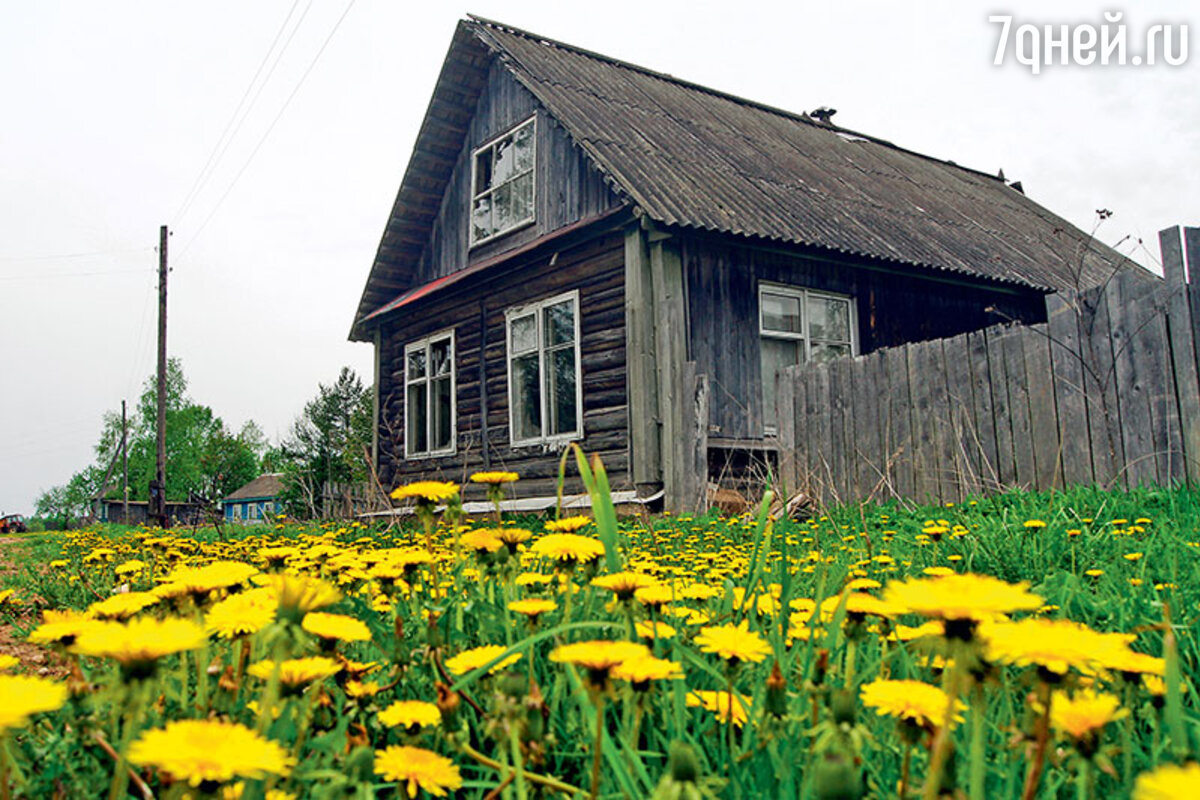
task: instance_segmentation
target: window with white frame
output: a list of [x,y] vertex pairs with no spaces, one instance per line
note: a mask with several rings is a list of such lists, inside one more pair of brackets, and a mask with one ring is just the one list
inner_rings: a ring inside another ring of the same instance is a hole
[[455,449],[455,411],[454,330],[449,330],[408,344],[405,349],[405,418],[406,424],[405,451],[406,457],[451,454]]
[[762,370],[764,423],[768,433],[777,432],[776,392],[779,373],[783,368],[812,361],[823,361],[856,353],[856,332],[854,305],[850,297],[795,287],[763,284],[759,290],[760,349]]
[[576,438],[582,435],[582,399],[579,333],[579,296],[577,290],[532,304],[506,311],[510,410],[510,440],[513,445],[535,444]]
[[472,192],[470,242],[472,247],[532,222],[535,214],[535,151],[536,129],[535,117],[473,151],[472,163]]

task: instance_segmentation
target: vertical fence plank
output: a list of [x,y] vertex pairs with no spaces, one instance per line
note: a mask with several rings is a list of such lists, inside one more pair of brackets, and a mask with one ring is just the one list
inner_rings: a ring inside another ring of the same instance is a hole
[[889,405],[889,415],[888,429],[890,433],[887,457],[893,464],[895,483],[898,493],[904,497],[912,497],[915,489],[915,483],[912,436],[910,386],[906,348],[897,347],[886,350],[885,363],[888,383]]
[[1054,381],[1048,335],[1045,325],[1035,325],[1022,330],[1030,411],[1030,424],[1035,466],[1035,487],[1040,490],[1062,487],[1062,470],[1059,458],[1060,446],[1058,420],[1055,406]]
[[997,452],[997,469],[1000,485],[1006,487],[1013,486],[1018,482],[1014,456],[1012,416],[1008,388],[1009,381],[1005,353],[1005,339],[1009,331],[1006,327],[989,328],[987,337],[989,372],[996,430]]
[[798,475],[796,460],[796,434],[795,427],[796,413],[795,404],[796,368],[790,368],[780,371],[776,385],[776,389],[778,460],[775,490],[784,487],[784,491],[792,491],[797,483]]
[[942,340],[948,393],[949,409],[947,433],[952,462],[954,466],[954,485],[958,500],[980,491],[978,477],[980,472],[979,453],[975,444],[973,387],[971,378],[970,359],[967,336],[965,334]]
[[847,440],[846,431],[848,411],[848,398],[851,392],[848,367],[849,359],[839,359],[829,363],[828,368],[830,379],[830,394],[831,406],[830,410],[832,487],[839,501],[845,501],[849,499],[848,467],[847,450],[850,445]]
[[856,499],[868,497],[875,482],[875,449],[872,442],[876,435],[876,417],[872,406],[878,403],[870,355],[852,360],[852,376],[854,391],[851,401],[851,417],[854,428],[854,436],[850,441],[850,451],[854,473],[855,488],[853,494]]
[[811,462],[815,483],[819,492],[819,498],[822,503],[828,503],[832,495],[830,488],[831,441],[829,375],[827,365],[815,365],[813,369],[807,398],[808,406],[808,422],[810,433],[815,433],[813,440],[815,448]]
[[813,494],[809,485],[809,462],[810,438],[807,425],[807,388],[808,384],[805,372],[797,371],[792,376],[794,387],[794,437],[791,443],[782,442],[783,447],[791,447],[796,473],[796,482],[788,488],[793,492],[802,491],[810,495]]
[[[913,456],[916,498],[923,502],[931,502],[940,497],[938,454],[935,437],[935,423],[932,418],[933,384],[935,379],[940,380],[940,364],[935,360],[933,348],[929,341],[907,346],[912,405]],[[937,348],[940,354],[940,341]]]
[[972,445],[978,454],[980,490],[991,489],[1000,486],[998,467],[999,460],[996,437],[996,421],[993,408],[993,392],[988,365],[988,331],[976,331],[967,335],[972,388],[974,430],[976,438]]
[[1147,310],[1138,304],[1146,296],[1140,285],[1117,276],[1110,284],[1104,298],[1110,315],[1110,335],[1114,359],[1115,390],[1121,415],[1118,433],[1123,445],[1124,457],[1117,467],[1123,474],[1125,484],[1130,488],[1154,483],[1157,475],[1153,437],[1153,425],[1150,400],[1146,385],[1140,376],[1136,358],[1138,338],[1144,336],[1148,321]]
[[1125,486],[1126,475],[1120,470],[1125,458],[1120,428],[1120,409],[1117,401],[1115,368],[1111,336],[1111,318],[1106,297],[1099,288],[1079,295],[1081,348],[1085,366],[1084,379],[1089,425],[1089,433],[1095,482],[1102,487]]
[[1051,341],[1051,363],[1053,371],[1064,485],[1088,485],[1094,483],[1086,395],[1084,389],[1084,364],[1080,348],[1077,296],[1071,293],[1049,295],[1046,299],[1048,321],[1047,328]]
[[1189,300],[1189,268],[1200,271],[1200,229],[1187,228],[1184,235],[1195,248],[1195,264],[1186,263],[1185,244],[1177,227],[1159,233],[1164,270],[1167,280],[1166,316],[1167,337],[1170,345],[1171,367],[1176,404],[1175,410],[1180,426],[1180,444],[1182,449],[1183,473],[1181,477],[1189,482],[1200,480],[1200,378],[1198,374],[1195,332]]

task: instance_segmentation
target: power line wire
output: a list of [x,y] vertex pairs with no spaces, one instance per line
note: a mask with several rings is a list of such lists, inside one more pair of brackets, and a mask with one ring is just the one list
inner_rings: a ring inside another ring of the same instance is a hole
[[294,1],[241,97],[201,170],[173,219],[176,223],[190,208],[202,189],[215,172],[217,165],[223,157],[230,144],[240,131],[253,108],[263,88],[269,81],[275,69],[311,7],[311,0],[280,50],[266,77],[260,85],[252,100],[247,106],[246,102],[255,86],[301,0]]
[[68,273],[29,273],[14,275],[0,275],[0,281],[29,280],[34,280],[102,276],[124,274],[142,273],[148,271],[144,269],[128,269],[124,270],[111,270]]
[[180,255],[180,259],[188,252],[236,186],[272,132],[318,62],[356,1],[350,0],[330,31],[299,80],[254,148],[212,210],[192,236]]
[[58,254],[42,254],[23,256],[0,256],[0,261],[9,262],[52,260],[59,260],[114,255],[125,255],[144,252],[150,248],[136,248],[138,249],[93,251]]

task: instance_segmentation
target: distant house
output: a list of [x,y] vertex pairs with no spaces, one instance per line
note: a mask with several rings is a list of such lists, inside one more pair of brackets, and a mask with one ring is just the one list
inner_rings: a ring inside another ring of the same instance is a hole
[[[125,502],[121,499],[104,498],[98,501],[97,519],[102,522],[131,525],[150,525],[148,500],[132,500],[128,502],[128,516],[125,515]],[[165,511],[170,525],[193,525],[203,523],[205,516],[205,512],[200,504],[180,501],[167,501]]]
[[235,491],[222,501],[225,521],[246,524],[259,524],[270,520],[282,511],[281,496],[283,490],[282,473],[269,473],[258,477]]
[[520,472],[523,496],[553,496],[561,448],[572,441],[602,458],[623,501],[663,498],[670,509],[695,505],[693,491],[724,466],[777,450],[776,375],[784,367],[966,332],[1004,321],[1044,322],[1046,293],[1097,285],[1124,265],[1121,256],[1027,197],[1019,185],[832,124],[829,111],[793,114],[493,22],[472,18],[458,23],[354,318],[349,338],[375,346],[376,462],[384,486],[422,478],[456,479],[475,469],[502,468]]

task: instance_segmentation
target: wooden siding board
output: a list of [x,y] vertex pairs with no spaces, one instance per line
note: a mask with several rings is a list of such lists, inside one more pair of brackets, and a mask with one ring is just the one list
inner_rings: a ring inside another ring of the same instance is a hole
[[1014,434],[1012,406],[1009,391],[1009,381],[1005,350],[1006,328],[994,329],[988,329],[987,335],[989,372],[992,389],[992,403],[996,421],[997,469],[1001,486],[1008,487],[1015,486],[1017,482],[1016,460],[1014,450]]
[[1055,408],[1054,382],[1048,336],[1045,326],[1030,326],[1022,330],[1029,403],[1030,427],[1034,458],[1035,481],[1033,485],[1041,489],[1062,488],[1062,472],[1059,454],[1060,448],[1058,423]]
[[1051,362],[1054,375],[1056,404],[1064,484],[1069,486],[1094,484],[1095,480],[1093,469],[1084,368],[1080,353],[1081,342],[1079,329],[1078,296],[1054,294],[1047,297],[1048,322],[1047,329],[1051,342]]

